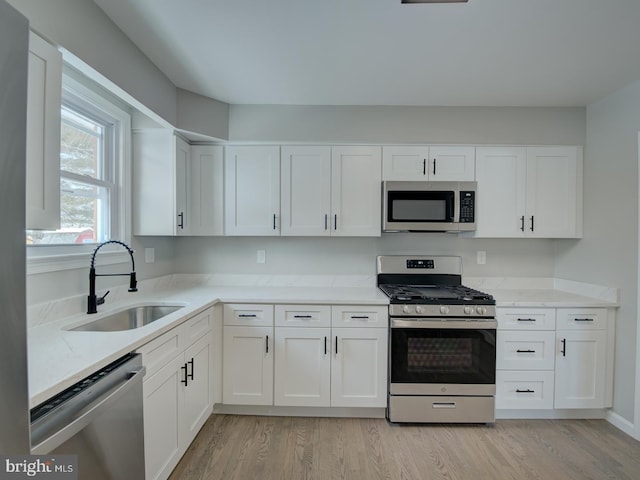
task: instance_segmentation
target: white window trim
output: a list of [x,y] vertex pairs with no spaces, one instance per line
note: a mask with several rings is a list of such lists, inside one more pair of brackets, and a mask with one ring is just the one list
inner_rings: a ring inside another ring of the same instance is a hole
[[[116,166],[117,183],[121,185],[117,207],[117,215],[121,236],[120,240],[130,245],[131,241],[131,118],[127,107],[117,100],[106,99],[78,79],[83,77],[65,65],[65,76],[62,88],[80,96],[88,102],[92,103],[118,120],[120,133],[117,137],[122,139],[116,147],[122,160]],[[90,256],[97,244],[86,245],[27,245],[27,275],[84,268],[88,267]],[[129,261],[129,254],[116,246],[108,245],[101,249],[101,264],[110,264],[125,263]]]

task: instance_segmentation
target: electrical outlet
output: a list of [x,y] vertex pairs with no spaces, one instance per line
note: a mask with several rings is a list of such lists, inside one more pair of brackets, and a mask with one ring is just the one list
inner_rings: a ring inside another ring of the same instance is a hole
[[153,247],[149,247],[144,249],[145,264],[146,263],[154,263],[155,261],[155,250]]
[[256,258],[256,262],[259,264],[265,264],[266,262],[266,251],[264,250],[258,250],[257,253]]
[[486,264],[486,251],[477,251],[477,264],[482,265]]

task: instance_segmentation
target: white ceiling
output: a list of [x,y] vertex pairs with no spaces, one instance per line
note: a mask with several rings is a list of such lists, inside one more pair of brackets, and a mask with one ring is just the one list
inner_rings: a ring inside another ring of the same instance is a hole
[[471,0],[467,3],[404,5],[395,0],[93,0],[178,87],[233,104],[376,105],[541,106],[584,106],[627,84],[640,79],[640,0]]

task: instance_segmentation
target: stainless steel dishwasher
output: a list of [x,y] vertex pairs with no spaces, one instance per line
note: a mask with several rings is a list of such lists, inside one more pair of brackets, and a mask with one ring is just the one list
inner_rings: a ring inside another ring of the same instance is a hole
[[69,454],[78,456],[78,479],[83,480],[143,480],[145,476],[142,378],[145,373],[140,354],[128,354],[119,359],[31,410],[31,454]]

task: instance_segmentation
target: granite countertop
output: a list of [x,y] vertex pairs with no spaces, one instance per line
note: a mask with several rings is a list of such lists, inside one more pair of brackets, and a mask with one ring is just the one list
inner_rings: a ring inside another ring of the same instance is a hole
[[[175,275],[139,282],[139,293],[127,294],[125,286],[113,289],[106,303],[98,308],[98,314],[87,316],[85,295],[28,307],[28,346],[30,406],[34,407],[125,354],[131,352],[217,303],[242,303],[388,305],[388,298],[375,287],[375,278],[370,276],[309,276],[251,277],[250,279],[229,275],[219,278],[213,275]],[[493,294],[499,307],[617,307],[614,289],[568,283],[557,284],[545,279],[541,281],[508,282],[496,279],[470,279],[469,286]],[[69,331],[69,329],[129,307],[147,303],[184,305],[181,309],[148,325],[135,329],[117,332],[93,332]]]

